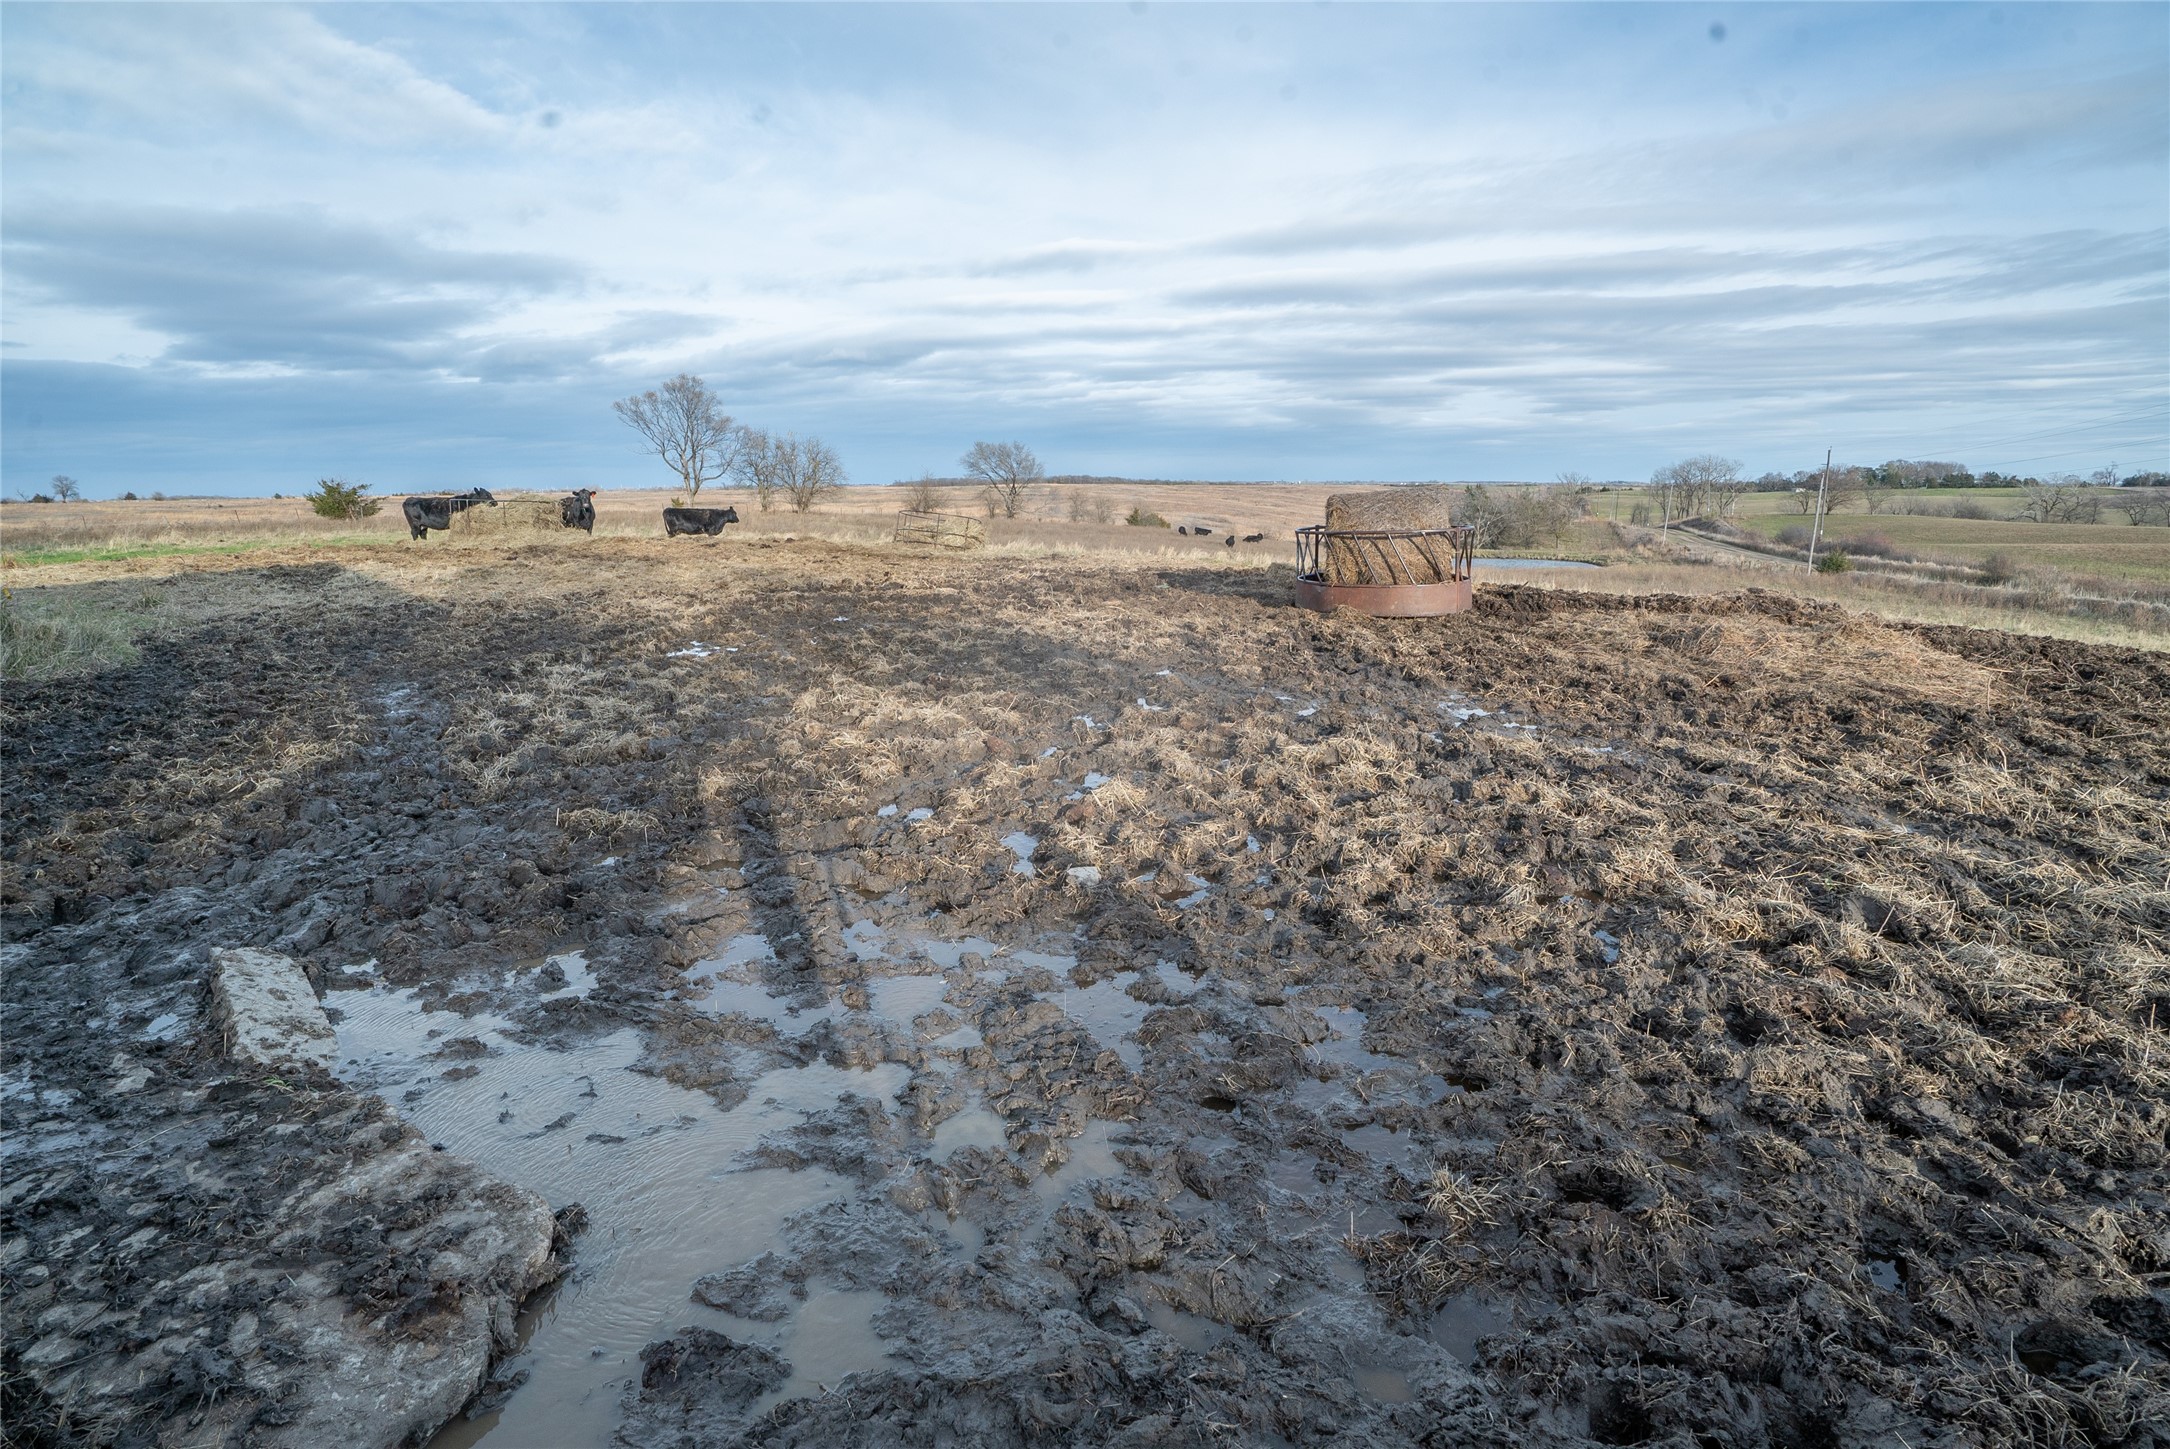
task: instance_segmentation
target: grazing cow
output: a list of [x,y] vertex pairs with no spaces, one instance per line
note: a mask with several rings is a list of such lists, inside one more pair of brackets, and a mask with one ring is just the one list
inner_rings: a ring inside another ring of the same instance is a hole
[[1191,531],[1187,526],[1178,526],[1176,532],[1180,535],[1185,536],[1189,536]]
[[403,502],[403,512],[413,540],[423,540],[430,529],[449,530],[452,516],[480,503],[496,507],[496,501],[488,491],[478,487],[460,496],[410,497]]
[[1195,526],[1192,531],[1195,536],[1203,537],[1210,536],[1213,532],[1212,528],[1201,526]]
[[719,509],[665,507],[663,511],[667,536],[674,537],[681,534],[715,536],[721,535],[725,525],[740,522],[733,506]]
[[1227,546],[1233,548],[1237,544],[1237,538],[1231,533],[1226,540]]
[[1246,543],[1254,543],[1263,541],[1265,537],[1264,533],[1260,532],[1245,536],[1242,541]]
[[562,525],[567,528],[578,528],[592,535],[595,513],[592,500],[594,489],[579,489],[561,501],[560,506]]

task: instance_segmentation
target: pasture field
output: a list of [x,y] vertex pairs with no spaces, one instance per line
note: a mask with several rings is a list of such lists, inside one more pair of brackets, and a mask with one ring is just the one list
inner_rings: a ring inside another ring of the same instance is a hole
[[[2109,522],[2094,524],[2042,524],[2001,518],[1982,520],[1852,510],[1826,516],[1826,532],[1839,541],[1867,534],[1884,539],[1904,551],[1931,559],[1978,563],[2000,554],[2022,567],[2051,568],[2075,575],[2136,583],[2170,585],[2170,528],[2129,525],[2120,514],[2105,510]],[[1787,527],[1806,527],[1810,521],[1789,507],[1749,509],[1749,499],[1775,499],[1777,495],[1748,495],[1737,523],[1771,538]],[[2018,507],[2020,497],[2014,490],[1948,490],[1973,495],[2001,514]],[[1904,495],[1938,502],[1942,489]]]
[[[15,606],[141,618],[133,647],[0,692],[5,1180],[0,1183],[0,1328],[10,1429],[87,1441],[281,1446],[340,1440],[388,1443],[456,1414],[438,1444],[798,1444],[2145,1445],[2169,1422],[2170,656],[2132,648],[1885,618],[1779,588],[1783,570],[1648,563],[1480,587],[1472,615],[1403,623],[1295,610],[1286,556],[1184,547],[1142,555],[1016,539],[965,557],[852,540],[848,513],[674,543],[617,531],[539,544],[261,543],[222,551],[11,568]],[[209,952],[239,945],[290,955],[314,981],[337,1035],[336,1067],[251,1068],[226,1056],[204,1001]],[[499,1269],[527,1193],[559,1215],[547,1257]],[[516,1321],[517,1294],[564,1268],[565,1280]]]

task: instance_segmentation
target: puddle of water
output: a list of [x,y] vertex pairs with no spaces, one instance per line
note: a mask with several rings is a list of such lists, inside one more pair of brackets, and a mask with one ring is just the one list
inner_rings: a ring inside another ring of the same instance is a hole
[[1136,972],[1126,972],[1086,987],[1074,987],[1054,993],[1050,999],[1074,1021],[1085,1028],[1103,1047],[1112,1049],[1132,1072],[1143,1068],[1143,1053],[1134,1036],[1151,1006],[1129,995],[1128,982],[1136,978]]
[[1193,996],[1200,988],[1200,983],[1182,971],[1174,962],[1163,959],[1155,963],[1155,974],[1163,986],[1173,993],[1185,997]]
[[932,818],[934,811],[927,807],[917,807],[908,812],[905,818],[909,821],[917,822]]
[[1313,1012],[1326,1021],[1333,1034],[1325,1040],[1311,1044],[1309,1049],[1318,1056],[1354,1072],[1367,1073],[1405,1067],[1399,1059],[1373,1052],[1363,1047],[1362,1038],[1368,1023],[1367,1013],[1352,1007],[1315,1007]]
[[890,818],[899,813],[897,804],[892,803],[881,806],[876,812],[878,818]]
[[1088,792],[1095,791],[1111,782],[1112,777],[1098,772],[1089,772],[1084,776],[1080,786],[1081,790]]
[[1298,1152],[1277,1155],[1268,1168],[1268,1183],[1274,1197],[1308,1201],[1318,1197],[1323,1189],[1316,1175],[1320,1160],[1311,1153]]
[[1407,1403],[1414,1397],[1407,1375],[1394,1370],[1379,1368],[1354,1368],[1351,1375],[1352,1380],[1359,1391],[1376,1400],[1389,1403]]
[[716,647],[695,641],[685,648],[667,652],[666,658],[708,658],[718,651]]
[[1032,864],[1031,858],[1036,851],[1039,843],[1036,837],[1021,831],[1012,833],[1002,838],[1001,843],[1016,855],[1017,859],[1011,872],[1029,877],[1036,874],[1036,869]]
[[1177,1340],[1185,1348],[1193,1352],[1203,1353],[1234,1332],[1228,1326],[1153,1298],[1144,1305],[1146,1321],[1154,1328]]
[[947,982],[943,976],[893,976],[870,980],[866,986],[872,1013],[883,1020],[907,1028],[919,1017],[935,1009],[941,1002],[947,990]]
[[1604,961],[1608,964],[1618,963],[1621,953],[1621,943],[1618,937],[1604,929],[1592,930],[1592,936],[1599,944]]
[[954,941],[923,936],[915,942],[921,952],[945,971],[958,969],[962,963],[962,957],[967,954],[976,954],[991,958],[1000,950],[996,943],[981,937],[969,937]]
[[1399,1166],[1406,1170],[1411,1167],[1416,1145],[1411,1135],[1394,1132],[1382,1124],[1374,1123],[1361,1128],[1345,1130],[1340,1134],[1343,1141],[1353,1149],[1376,1161]]
[[1893,1259],[1872,1256],[1864,1261],[1864,1270],[1872,1283],[1879,1289],[1895,1292],[1901,1290],[1903,1279],[1899,1264]]
[[983,1106],[965,1109],[936,1125],[929,1155],[936,1162],[943,1161],[960,1149],[972,1146],[1006,1152],[1008,1145],[1004,1118]]
[[850,1373],[880,1370],[889,1351],[870,1323],[886,1300],[879,1291],[813,1288],[805,1302],[778,1329],[765,1325],[761,1334],[741,1333],[732,1336],[766,1342],[791,1364],[791,1373],[784,1383],[757,1402],[752,1412],[756,1420],[773,1405],[793,1398],[817,1396],[834,1390]]
[[879,958],[887,954],[884,948],[885,935],[873,919],[863,919],[847,925],[841,933],[851,959],[857,961]]
[[547,958],[543,964],[545,971],[553,966],[559,969],[567,982],[566,986],[541,994],[540,1000],[587,999],[597,982],[595,973],[586,960],[584,951],[576,950]]
[[1112,1141],[1117,1124],[1099,1119],[1089,1120],[1083,1133],[1065,1143],[1070,1155],[1066,1163],[1033,1183],[1033,1192],[1051,1207],[1085,1184],[1103,1177],[1119,1175],[1125,1170],[1116,1159]]
[[964,1050],[984,1045],[984,1037],[977,1027],[965,1025],[944,1035],[930,1040],[927,1045],[940,1050]]
[[169,1042],[177,1038],[180,1034],[182,1018],[176,1013],[163,1013],[152,1019],[146,1026],[141,1034],[141,1039],[150,1041]]
[[[453,1425],[459,1444],[605,1443],[617,1423],[619,1395],[642,1346],[692,1320],[689,1286],[704,1274],[768,1250],[786,1216],[850,1192],[850,1183],[820,1171],[734,1170],[731,1163],[755,1143],[854,1092],[890,1101],[910,1075],[896,1063],[861,1072],[821,1064],[766,1073],[752,1083],[748,1101],[726,1113],[707,1096],[628,1069],[641,1054],[640,1036],[630,1028],[561,1052],[505,1041],[497,1019],[424,1010],[411,992],[379,990],[344,994],[338,1033],[342,1078],[386,1097],[431,1140],[559,1206],[578,1200],[591,1216],[571,1274],[540,1312],[529,1347],[515,1364],[532,1375],[497,1414]],[[488,1054],[459,1058],[474,1074],[447,1080],[435,1048],[456,1037],[473,1037]]]
[[1474,1293],[1465,1292],[1450,1297],[1433,1313],[1425,1334],[1434,1343],[1445,1349],[1464,1365],[1474,1364],[1478,1339],[1511,1327],[1512,1317],[1508,1310],[1492,1305]]

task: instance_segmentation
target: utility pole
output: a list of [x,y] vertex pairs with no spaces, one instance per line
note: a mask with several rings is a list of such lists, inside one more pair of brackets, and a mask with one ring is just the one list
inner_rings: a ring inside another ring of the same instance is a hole
[[1808,555],[1808,562],[1812,570],[1815,564],[1817,548],[1820,541],[1820,526],[1825,507],[1832,455],[1832,450],[1827,449],[1827,457],[1826,466],[1819,480],[1815,517],[1812,528],[1812,537]]

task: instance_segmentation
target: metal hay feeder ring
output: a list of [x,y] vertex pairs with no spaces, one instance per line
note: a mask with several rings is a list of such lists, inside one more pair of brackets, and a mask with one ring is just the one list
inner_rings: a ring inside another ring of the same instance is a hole
[[1378,617],[1432,617],[1468,611],[1473,605],[1474,528],[1459,526],[1431,529],[1332,529],[1317,524],[1296,530],[1299,559],[1296,603],[1322,613],[1345,607]]

